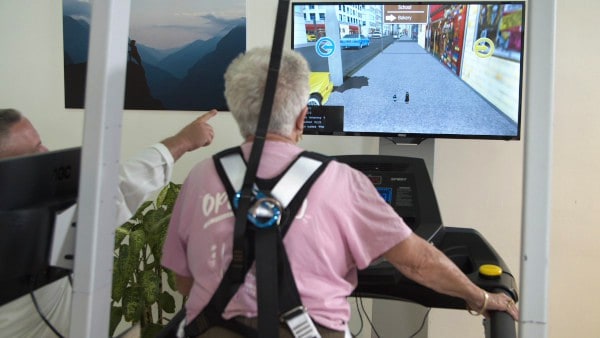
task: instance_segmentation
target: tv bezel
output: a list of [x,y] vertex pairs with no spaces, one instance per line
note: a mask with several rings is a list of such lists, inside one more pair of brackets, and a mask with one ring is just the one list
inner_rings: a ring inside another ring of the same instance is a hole
[[[290,37],[291,39],[291,49],[294,50],[294,11],[295,6],[302,5],[337,5],[341,4],[350,5],[383,5],[396,4],[419,5],[443,5],[458,4],[467,5],[516,4],[523,5],[521,39],[522,43],[519,64],[519,101],[517,105],[518,110],[516,124],[517,126],[516,135],[499,135],[479,134],[453,134],[412,132],[384,132],[362,131],[320,131],[318,128],[304,129],[304,135],[352,136],[380,137],[389,139],[395,143],[412,143],[417,144],[428,138],[454,139],[493,140],[520,141],[522,134],[522,128],[524,100],[524,89],[526,73],[524,68],[525,62],[527,4],[527,0],[520,0],[500,1],[498,0],[486,1],[384,1],[323,1],[294,1],[290,3],[291,21]],[[326,103],[323,107],[327,107]]]

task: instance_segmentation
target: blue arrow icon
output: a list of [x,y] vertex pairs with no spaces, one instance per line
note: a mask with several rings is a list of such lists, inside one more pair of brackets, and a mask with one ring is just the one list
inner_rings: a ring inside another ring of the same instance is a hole
[[328,57],[332,55],[335,50],[335,45],[334,40],[328,37],[320,37],[315,44],[315,49],[317,54],[322,57]]

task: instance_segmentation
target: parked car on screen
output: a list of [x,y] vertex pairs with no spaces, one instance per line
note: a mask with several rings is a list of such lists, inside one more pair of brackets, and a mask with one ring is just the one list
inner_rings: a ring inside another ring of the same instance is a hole
[[329,97],[333,90],[333,84],[331,80],[329,72],[311,72],[309,80],[310,88],[310,94],[309,99],[307,105],[322,105],[326,103]]
[[348,34],[343,36],[340,40],[340,45],[342,49],[352,48],[356,48],[361,49],[361,48],[369,46],[370,42],[369,38],[361,34]]
[[316,41],[317,39],[315,34],[307,34],[307,41],[310,42]]
[[373,32],[370,37],[374,39],[378,39],[382,37],[382,34],[381,33],[376,31],[377,32]]

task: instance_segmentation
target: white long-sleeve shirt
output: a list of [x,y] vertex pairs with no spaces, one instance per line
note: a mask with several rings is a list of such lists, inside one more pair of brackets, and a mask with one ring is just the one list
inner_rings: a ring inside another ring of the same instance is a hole
[[171,180],[174,160],[169,150],[162,143],[158,143],[143,150],[122,164],[120,168],[118,196],[117,201],[117,226],[122,224],[132,217],[143,202],[150,199]]
[[[163,187],[171,180],[174,159],[169,151],[161,142],[145,149],[123,163],[120,168],[119,179],[119,187],[117,195],[117,217],[115,225],[119,226],[129,219],[143,202],[152,198]],[[27,294],[0,307],[0,338],[52,338],[57,337],[40,317],[35,308],[31,295]],[[67,337],[69,332],[72,291],[68,278],[65,277],[36,290],[34,294],[41,311],[52,325],[62,336]]]

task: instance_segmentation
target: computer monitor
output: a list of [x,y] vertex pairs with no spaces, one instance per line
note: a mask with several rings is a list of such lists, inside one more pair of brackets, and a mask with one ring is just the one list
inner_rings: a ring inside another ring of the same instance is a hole
[[56,214],[75,204],[78,194],[81,148],[77,147],[37,154],[0,160],[0,304],[6,303],[68,274],[67,270],[49,266],[49,258],[54,232],[54,227]]

